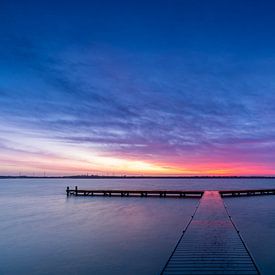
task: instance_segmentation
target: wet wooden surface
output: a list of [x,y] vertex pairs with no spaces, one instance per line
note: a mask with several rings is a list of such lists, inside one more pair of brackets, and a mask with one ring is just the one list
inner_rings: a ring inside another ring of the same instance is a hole
[[150,197],[154,196],[161,197],[177,197],[181,198],[188,197],[193,197],[200,198],[203,194],[205,192],[194,190],[195,191],[190,190],[184,191],[186,190],[116,190],[108,189],[110,190],[99,189],[89,190],[79,189],[76,185],[75,189],[70,189],[68,186],[66,190],[67,196],[110,196],[108,197],[115,196],[127,197],[131,196]]
[[256,266],[240,236],[229,216],[226,210],[222,199],[218,191],[205,191],[193,218],[190,222],[177,245],[173,253],[167,263],[162,273],[163,275],[190,274],[205,275],[224,274],[240,274],[245,275],[260,274]]
[[247,196],[251,196],[268,195],[275,195],[275,189],[249,189],[247,190],[224,190],[220,191],[220,193],[222,197],[230,197]]

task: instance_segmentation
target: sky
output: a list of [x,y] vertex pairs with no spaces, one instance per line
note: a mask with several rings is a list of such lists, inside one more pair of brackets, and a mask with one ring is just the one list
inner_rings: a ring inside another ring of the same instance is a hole
[[0,175],[72,175],[76,174],[141,175],[275,175],[275,1],[234,0],[226,1],[185,0],[93,1],[24,1],[0,0]]

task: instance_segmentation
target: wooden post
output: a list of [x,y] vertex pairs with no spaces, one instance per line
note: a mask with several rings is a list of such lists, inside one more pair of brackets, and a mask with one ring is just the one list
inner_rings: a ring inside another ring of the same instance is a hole
[[68,185],[66,190],[67,196],[69,196],[69,187]]
[[75,186],[75,194],[77,197],[78,193],[78,188],[79,187]]

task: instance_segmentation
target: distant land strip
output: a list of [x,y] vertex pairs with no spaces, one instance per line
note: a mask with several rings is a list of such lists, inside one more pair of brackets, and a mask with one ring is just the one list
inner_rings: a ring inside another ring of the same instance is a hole
[[273,176],[141,176],[130,176],[126,175],[118,176],[96,175],[82,175],[60,176],[27,176],[23,175],[17,176],[8,176],[2,175],[4,176],[0,176],[0,179],[228,179],[275,179],[275,175]]

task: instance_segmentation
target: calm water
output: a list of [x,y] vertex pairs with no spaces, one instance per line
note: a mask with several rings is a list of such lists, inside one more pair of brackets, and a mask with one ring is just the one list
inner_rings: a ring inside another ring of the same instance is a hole
[[[127,274],[131,275],[140,274],[159,274],[171,253],[182,231],[192,215],[198,200],[194,199],[129,198],[112,198],[98,197],[86,198],[76,197],[67,198],[64,193],[67,185],[72,187],[76,185],[85,188],[93,188],[170,189],[200,189],[209,190],[247,188],[275,188],[275,180],[251,179],[239,179],[151,180],[124,180],[20,180],[0,180],[0,249],[1,253],[0,262],[0,274]],[[263,274],[275,274],[275,196],[235,198],[224,200],[234,220]]]

